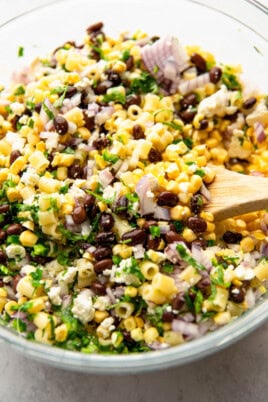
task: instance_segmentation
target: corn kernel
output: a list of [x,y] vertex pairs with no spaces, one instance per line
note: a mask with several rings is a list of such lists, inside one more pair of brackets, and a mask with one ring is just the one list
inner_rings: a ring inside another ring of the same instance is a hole
[[133,329],[130,333],[131,338],[135,341],[138,342],[142,341],[144,339],[143,330],[140,328],[137,328]]
[[62,324],[55,328],[55,340],[58,342],[63,342],[67,339],[68,333],[68,329],[65,323]]
[[12,316],[16,311],[16,308],[18,308],[18,303],[14,301],[8,301],[5,305],[5,311],[6,311],[8,315]]
[[136,297],[138,292],[137,288],[136,288],[132,286],[127,286],[125,289],[125,293],[124,291],[125,296],[132,297]]
[[110,315],[109,314],[107,311],[102,311],[96,310],[94,314],[94,321],[98,323],[100,323],[106,318]]
[[20,234],[19,239],[22,245],[26,247],[32,247],[36,244],[38,240],[38,236],[33,233],[33,232],[29,230],[25,230],[27,231],[24,231]]
[[246,237],[242,239],[240,243],[240,246],[244,253],[245,252],[249,252],[253,251],[255,247],[255,243],[253,239],[250,237]]
[[125,329],[129,332],[136,328],[136,323],[135,318],[131,316],[132,317],[129,317],[123,320],[123,322]]
[[148,344],[152,343],[152,342],[156,341],[159,336],[159,334],[156,328],[155,327],[151,327],[147,329],[146,329],[144,333],[144,341]]

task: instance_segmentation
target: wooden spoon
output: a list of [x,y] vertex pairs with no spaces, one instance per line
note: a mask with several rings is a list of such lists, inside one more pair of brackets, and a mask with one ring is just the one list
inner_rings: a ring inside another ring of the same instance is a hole
[[257,176],[250,176],[230,171],[223,168],[216,168],[216,179],[208,186],[211,196],[211,200],[204,206],[204,210],[212,213],[217,221],[231,217],[255,211],[268,209],[268,178]]

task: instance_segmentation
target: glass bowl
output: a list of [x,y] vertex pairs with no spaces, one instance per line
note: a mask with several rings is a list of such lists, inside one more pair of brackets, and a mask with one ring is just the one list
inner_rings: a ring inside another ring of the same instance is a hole
[[[97,21],[104,21],[107,34],[116,35],[123,31],[131,32],[140,29],[154,35],[172,34],[180,38],[183,44],[199,45],[215,54],[217,60],[232,64],[241,64],[244,69],[244,79],[260,89],[264,93],[268,93],[268,47],[267,10],[254,1],[222,1],[158,0],[90,0],[61,0],[33,10],[4,23],[1,27],[0,49],[1,53],[0,78],[1,83],[8,83],[13,71],[26,65],[38,55],[45,55],[55,48],[68,40],[82,40],[86,27]],[[0,337],[17,350],[38,361],[66,369],[84,372],[114,374],[134,373],[166,368],[187,363],[215,352],[238,340],[265,322],[268,317],[268,294],[253,308],[229,324],[199,339],[166,350],[127,355],[92,355],[69,351],[28,341],[4,327],[0,327]],[[19,45],[24,47],[24,57],[18,59],[17,54]]]

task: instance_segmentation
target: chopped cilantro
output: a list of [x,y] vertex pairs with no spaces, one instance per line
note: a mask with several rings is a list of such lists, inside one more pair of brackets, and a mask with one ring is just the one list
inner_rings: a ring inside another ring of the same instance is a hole
[[33,287],[37,288],[38,287],[42,284],[40,282],[42,278],[43,271],[39,266],[35,271],[31,272],[30,275],[32,279],[32,283]]
[[12,323],[12,327],[17,331],[20,332],[26,332],[27,327],[26,323],[19,318],[15,318]]
[[196,261],[188,252],[183,244],[177,244],[177,246],[176,248],[179,254],[183,261],[187,262],[188,264],[193,266],[195,269],[200,270],[205,270],[206,268],[201,264]]
[[202,292],[199,290],[198,289],[195,296],[194,303],[195,313],[198,314],[201,312],[202,305],[204,298]]
[[126,98],[125,93],[124,93],[116,87],[111,89],[110,88],[109,92],[104,95],[103,94],[102,101],[106,103],[111,102],[120,103],[124,105],[126,101]]
[[212,247],[215,246],[216,243],[215,240],[207,240],[207,245],[208,247]]
[[62,250],[57,253],[57,261],[60,265],[67,266],[69,263],[69,252],[66,250]]
[[25,94],[25,88],[21,85],[19,86],[18,86],[14,93],[15,96],[17,96]]
[[33,250],[31,254],[31,255],[36,256],[36,255],[39,256],[47,256],[49,251],[49,247],[47,247],[43,244],[38,243],[34,245]]
[[27,125],[29,126],[27,127],[33,128],[34,126],[34,121],[31,117],[28,121]]
[[162,271],[166,273],[172,273],[174,270],[174,265],[172,263],[166,262],[165,262],[162,267]]
[[153,313],[147,315],[147,319],[151,322],[152,325],[156,327],[160,335],[163,335],[163,323],[162,318],[163,314],[166,309],[168,305],[166,304],[162,305],[164,306],[158,306],[155,308]]
[[92,46],[92,48],[95,52],[99,54],[100,58],[104,60],[106,59],[103,51],[100,47],[94,46]]
[[170,122],[163,122],[161,123],[176,130],[181,131],[183,130],[183,127],[180,125],[172,121]]
[[59,108],[62,107],[64,99],[65,99],[67,88],[67,86],[65,86],[64,90],[60,97],[55,101],[53,105],[55,108]]
[[121,60],[125,62],[129,59],[130,55],[130,51],[127,49],[123,51],[122,55]]
[[241,84],[239,82],[237,78],[234,74],[230,72],[231,70],[231,68],[227,66],[226,65],[223,71],[221,80],[223,84],[226,85],[227,88],[231,90],[242,90]]
[[153,239],[158,238],[156,237],[160,237],[161,233],[160,231],[160,227],[159,226],[151,225],[149,228],[150,234],[151,234]]
[[203,169],[197,169],[194,173],[195,175],[199,175],[201,178],[205,176],[206,174]]
[[54,114],[53,113],[48,107],[45,103],[44,101],[42,104],[42,107],[47,115],[50,121],[51,120],[54,118]]
[[27,108],[31,110],[34,110],[35,108],[35,103],[29,100],[27,100],[26,103]]
[[123,272],[134,275],[142,282],[145,280],[144,276],[141,271],[137,261],[134,257],[131,257],[131,264],[127,264],[123,269]]
[[230,283],[224,281],[224,270],[222,266],[220,265],[218,265],[215,269],[215,270],[211,276],[212,282],[216,285],[218,285],[226,288],[230,286]]
[[107,199],[103,197],[98,193],[96,191],[94,192],[90,190],[86,190],[88,191],[86,192],[92,195],[100,201],[101,201],[107,204],[112,204],[114,200],[115,196],[115,193],[113,197],[109,198],[107,198]]
[[134,78],[130,86],[130,92],[139,93],[156,93],[158,90],[158,86],[156,81],[155,78],[146,72],[142,72],[139,78]]
[[0,267],[0,276],[13,276],[17,274],[17,272],[10,269],[4,265],[1,264]]
[[211,293],[209,297],[208,298],[209,301],[213,301],[216,296],[217,292],[217,290],[216,286],[212,281],[211,286]]
[[68,193],[69,187],[69,186],[70,185],[67,184],[63,185],[61,188],[60,186],[59,193],[60,194],[64,194]]
[[19,245],[21,244],[19,239],[19,235],[9,235],[6,240],[7,245],[12,245],[16,244]]
[[21,46],[18,47],[17,56],[19,57],[23,57],[24,55],[24,48]]
[[112,260],[115,265],[120,265],[118,264],[122,261],[122,257],[121,257],[117,255],[113,255],[112,258]]
[[106,150],[105,149],[102,155],[103,159],[107,162],[109,162],[113,164],[114,164],[120,159],[119,156],[110,153]]
[[68,147],[65,148],[62,152],[62,153],[69,154],[74,154],[75,153],[74,149],[68,146]]
[[174,221],[172,221],[172,224],[175,226],[176,232],[181,233],[183,231],[184,227],[184,223],[182,221],[178,220]]

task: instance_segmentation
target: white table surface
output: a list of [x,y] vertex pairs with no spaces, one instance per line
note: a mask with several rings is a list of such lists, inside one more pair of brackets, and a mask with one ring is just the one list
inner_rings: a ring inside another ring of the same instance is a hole
[[[268,380],[267,376],[268,368],[268,323],[250,335],[227,349],[200,361],[180,367],[146,374],[121,376],[105,375],[101,376],[80,374],[49,367],[33,361],[17,353],[4,343],[0,344],[0,402],[7,402],[81,402],[125,402],[220,402],[268,402]],[[0,23],[36,6],[51,2],[47,0],[37,0],[30,2],[26,0],[0,0]],[[268,0],[262,0],[263,4],[268,5]]]

